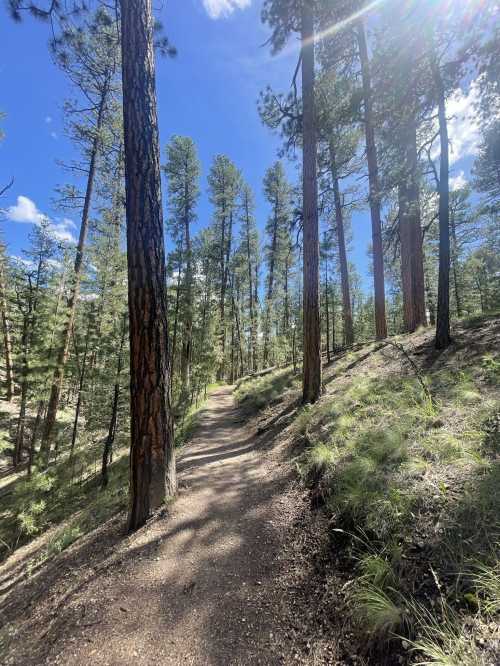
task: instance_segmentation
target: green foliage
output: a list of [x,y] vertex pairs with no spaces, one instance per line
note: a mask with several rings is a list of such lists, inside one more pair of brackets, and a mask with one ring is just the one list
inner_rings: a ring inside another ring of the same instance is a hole
[[386,636],[395,632],[400,628],[404,621],[404,612],[381,587],[373,583],[362,580],[357,586],[352,596],[353,603],[355,608],[355,614],[362,623],[365,630],[380,637]]
[[486,663],[459,618],[447,604],[443,609],[443,616],[439,619],[423,605],[413,601],[410,605],[417,635],[417,639],[408,641],[417,656],[416,666],[485,666]]

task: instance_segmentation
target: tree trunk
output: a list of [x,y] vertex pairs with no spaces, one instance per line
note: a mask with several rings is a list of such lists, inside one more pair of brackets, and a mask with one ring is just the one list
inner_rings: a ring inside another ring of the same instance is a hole
[[73,282],[67,304],[67,318],[63,330],[60,346],[57,355],[56,364],[53,375],[51,388],[40,449],[40,454],[44,464],[48,463],[54,432],[65,368],[69,355],[69,349],[79,293],[86,238],[88,233],[89,217],[94,186],[97,162],[101,141],[101,134],[108,91],[107,84],[102,93],[99,106],[96,125],[96,131],[91,150],[88,175],[79,237],[74,265]]
[[28,311],[24,314],[23,321],[23,328],[21,342],[22,356],[21,391],[19,412],[13,458],[13,464],[16,468],[21,461],[22,455],[22,451],[24,444],[24,440],[26,417],[26,409],[28,393],[28,381],[29,367],[28,358],[29,336],[29,330],[31,314],[31,294],[30,296],[30,303]]
[[462,304],[460,294],[458,275],[458,250],[457,243],[456,226],[454,214],[452,213],[450,217],[450,221],[452,241],[451,263],[453,275],[454,290],[457,315],[458,319],[462,317]]
[[321,339],[319,286],[319,239],[317,197],[317,143],[314,92],[315,83],[314,58],[314,28],[313,9],[310,0],[305,0],[302,4],[301,37],[302,47],[302,84],[303,106],[303,323],[304,333],[303,366],[303,403],[313,403],[317,401],[322,392]]
[[387,330],[385,308],[385,297],[384,264],[382,239],[381,220],[380,187],[379,182],[377,153],[376,149],[374,125],[370,66],[363,20],[359,19],[356,32],[358,44],[362,78],[364,105],[364,119],[369,182],[369,199],[371,216],[374,288],[375,304],[375,326],[377,339],[383,339],[387,337]]
[[245,198],[245,217],[247,248],[247,265],[249,285],[249,299],[250,321],[250,339],[251,361],[250,366],[255,373],[257,370],[257,325],[255,313],[255,309],[253,289],[253,277],[251,251],[250,238],[250,218],[249,203],[247,198]]
[[430,58],[433,78],[438,100],[438,111],[440,146],[439,208],[439,267],[437,317],[435,345],[436,349],[446,349],[451,342],[450,331],[449,296],[450,252],[449,207],[449,143],[446,110],[445,92],[440,69],[434,49],[432,44]]
[[350,291],[348,267],[344,228],[342,204],[340,193],[340,189],[336,163],[336,156],[333,143],[330,143],[330,151],[331,171],[334,195],[336,226],[338,249],[339,247],[339,258],[341,279],[342,295],[342,311],[344,327],[344,334],[345,344],[349,346],[353,344],[354,340],[353,320],[352,315]]
[[0,313],[4,347],[4,351],[6,374],[6,397],[7,401],[11,402],[14,392],[13,370],[12,361],[12,347],[10,331],[10,324],[8,316],[4,262],[3,255],[0,258]]
[[420,326],[426,326],[427,322],[425,303],[425,286],[419,192],[418,156],[417,147],[417,130],[414,110],[408,106],[408,117],[404,125],[401,141],[403,153],[402,176],[398,189],[401,250],[401,268],[402,274],[404,319],[406,331],[412,332]]
[[330,343],[330,324],[329,301],[329,293],[328,270],[328,258],[326,258],[325,263],[325,306],[326,328],[326,342],[327,362],[330,363],[331,362]]
[[83,357],[80,369],[80,373],[77,396],[77,401],[74,418],[71,443],[69,461],[72,462],[73,460],[78,430],[79,419],[81,408],[83,389],[85,381],[86,369],[92,319],[92,315],[90,312],[87,326],[87,330],[85,338],[85,345]]
[[[186,258],[185,292],[186,310],[184,329],[184,334],[182,344],[181,370],[182,392],[184,396],[190,394],[191,378],[192,340],[193,318],[192,287],[193,276],[192,271],[192,248],[190,232],[189,215],[189,210],[186,203],[186,208],[184,217]],[[186,186],[185,197],[186,202],[188,194]]]
[[274,213],[274,219],[271,252],[268,279],[268,286],[266,298],[266,310],[264,326],[263,355],[263,363],[264,367],[267,367],[269,363],[269,347],[271,332],[271,317],[272,303],[274,291],[274,273],[276,254],[278,227],[278,202],[275,200]]
[[118,350],[117,368],[116,372],[111,414],[108,431],[103,450],[101,473],[101,487],[104,488],[109,484],[109,475],[108,468],[112,453],[117,427],[118,408],[121,391],[120,380],[123,362],[123,350],[125,341],[126,327],[126,315],[123,316],[122,328],[119,351]]
[[121,0],[123,104],[124,126],[129,308],[130,350],[131,441],[130,464],[130,492],[128,530],[134,530],[142,526],[154,510],[163,504],[167,496],[175,495],[176,489],[175,455],[169,391],[167,345],[168,338],[165,258],[155,80],[155,67],[153,43],[153,20],[151,0]]

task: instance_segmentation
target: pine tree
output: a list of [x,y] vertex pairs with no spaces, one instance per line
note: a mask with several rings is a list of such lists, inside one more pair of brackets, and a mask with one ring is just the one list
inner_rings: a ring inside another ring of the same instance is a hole
[[151,512],[164,503],[166,497],[176,493],[175,458],[171,416],[166,342],[168,338],[164,247],[159,146],[156,106],[155,73],[153,46],[153,21],[151,0],[121,0],[124,131],[130,336],[131,412],[130,495],[128,526],[131,531],[144,524]]
[[200,166],[193,141],[187,137],[174,136],[167,148],[167,162],[163,168],[168,178],[169,210],[168,228],[174,240],[181,246],[182,256],[182,261],[183,281],[183,318],[181,372],[182,399],[191,393],[191,385],[192,344],[194,307],[193,298],[193,253],[191,235],[191,226],[197,220],[196,207],[199,196],[199,188]]

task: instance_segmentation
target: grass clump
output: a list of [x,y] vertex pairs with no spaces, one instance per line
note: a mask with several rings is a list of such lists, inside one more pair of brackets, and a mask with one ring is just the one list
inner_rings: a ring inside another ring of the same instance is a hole
[[240,383],[235,392],[235,397],[239,405],[244,408],[247,412],[252,413],[257,411],[283,397],[284,393],[299,386],[300,378],[294,373],[293,369],[287,368],[252,378]]

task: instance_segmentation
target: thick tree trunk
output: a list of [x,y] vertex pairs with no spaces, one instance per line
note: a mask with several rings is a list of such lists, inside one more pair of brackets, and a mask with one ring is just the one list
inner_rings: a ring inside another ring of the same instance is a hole
[[378,163],[375,139],[370,66],[363,20],[359,19],[356,32],[361,66],[364,106],[364,119],[369,182],[369,200],[371,216],[374,288],[375,304],[375,326],[377,339],[384,339],[387,335],[387,330],[385,308],[385,289],[381,218],[380,190],[378,170]]
[[308,0],[302,3],[301,37],[302,45],[302,84],[303,106],[303,324],[304,332],[303,367],[303,394],[302,398],[304,403],[314,403],[320,397],[322,389],[321,339],[319,284],[319,241],[317,195],[317,145],[314,91],[315,84],[314,23],[312,3]]
[[153,44],[153,20],[151,0],[121,0],[123,101],[126,189],[129,316],[130,324],[131,428],[129,530],[135,530],[144,524],[153,511],[164,503],[167,496],[175,495],[176,490],[175,452],[170,406],[167,347],[165,343],[168,339],[165,258],[155,80],[155,68]]
[[59,404],[65,368],[69,355],[70,342],[76,311],[79,293],[85,246],[88,231],[89,217],[96,173],[97,162],[101,141],[101,134],[108,91],[107,84],[102,93],[97,117],[95,138],[94,136],[90,157],[89,168],[79,238],[76,253],[73,275],[73,282],[67,304],[66,321],[64,325],[60,346],[58,350],[44,426],[40,451],[42,461],[46,464],[49,460]]
[[10,324],[8,314],[6,291],[5,273],[3,256],[0,256],[0,313],[2,329],[6,375],[6,400],[11,402],[14,392],[13,368],[12,363],[12,347],[10,331]]
[[336,227],[337,238],[341,279],[342,295],[342,311],[344,327],[344,335],[345,343],[348,347],[354,343],[354,334],[349,281],[348,265],[345,238],[343,213],[338,174],[337,170],[335,149],[332,143],[330,143],[330,151],[331,171],[334,195]]
[[304,255],[304,350],[302,398],[303,403],[316,402],[321,394],[322,387],[321,372],[321,329],[319,303],[319,251],[317,158],[316,117],[314,99],[314,23],[312,3],[308,0],[302,3],[301,37],[302,41],[302,88],[303,110],[303,165],[302,169],[303,189],[303,233]]
[[449,143],[444,84],[442,80],[439,64],[432,45],[431,60],[431,65],[435,88],[437,95],[440,144],[439,208],[439,267],[437,317],[435,345],[436,349],[446,349],[451,342],[450,329],[449,296],[450,256],[449,201]]

